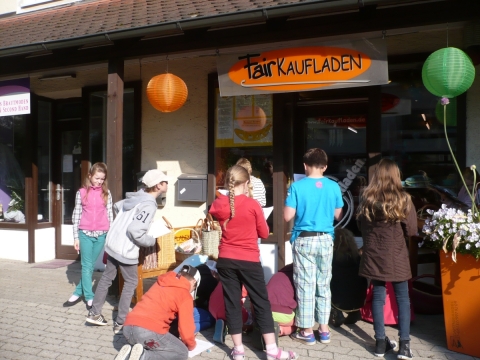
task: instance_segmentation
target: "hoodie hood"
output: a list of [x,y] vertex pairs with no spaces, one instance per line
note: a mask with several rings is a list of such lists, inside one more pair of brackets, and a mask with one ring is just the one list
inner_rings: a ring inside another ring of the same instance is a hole
[[158,285],[162,287],[167,287],[172,288],[183,289],[190,293],[190,282],[184,277],[183,276],[177,277],[177,273],[174,272],[174,271],[170,271],[172,272],[169,272],[163,276],[159,276],[157,280]]
[[128,192],[127,191],[125,200],[123,200],[123,211],[128,211],[132,209],[138,204],[141,202],[151,202],[155,207],[157,206],[155,198],[142,190],[139,191],[135,192]]

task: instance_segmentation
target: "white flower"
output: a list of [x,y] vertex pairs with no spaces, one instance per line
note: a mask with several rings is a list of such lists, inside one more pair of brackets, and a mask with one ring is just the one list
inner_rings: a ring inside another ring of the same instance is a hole
[[467,243],[465,246],[465,247],[468,251],[471,247],[471,245]]

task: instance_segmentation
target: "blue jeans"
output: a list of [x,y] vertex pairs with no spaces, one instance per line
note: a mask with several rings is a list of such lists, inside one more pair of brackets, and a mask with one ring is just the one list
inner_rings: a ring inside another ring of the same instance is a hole
[[123,326],[123,333],[125,337],[130,345],[141,344],[143,345],[144,349],[142,360],[162,359],[163,360],[188,360],[188,350],[185,344],[171,333],[161,334],[136,326]]
[[95,263],[100,253],[103,251],[106,237],[106,233],[97,238],[88,236],[82,231],[80,229],[79,234],[80,252],[81,256],[82,276],[73,294],[77,296],[84,296],[85,301],[91,300],[95,297],[92,288],[92,277]]
[[[401,282],[392,282],[398,307],[398,317],[399,339],[402,340],[410,340],[410,302],[408,290],[408,281]],[[385,339],[384,313],[384,309],[386,294],[386,287],[384,281],[372,280],[373,288],[372,310],[373,322],[375,334],[375,339]]]
[[325,234],[326,235],[311,237],[298,237],[294,242],[292,247],[293,257],[293,279],[296,291],[297,305],[295,320],[295,326],[302,328],[309,328],[313,326],[316,320],[319,324],[328,324],[331,308],[331,298],[330,283],[332,275],[333,241],[331,235]]

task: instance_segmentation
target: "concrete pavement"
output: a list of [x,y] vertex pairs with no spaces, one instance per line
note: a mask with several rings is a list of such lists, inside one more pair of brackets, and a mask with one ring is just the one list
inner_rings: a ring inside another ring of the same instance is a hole
[[[101,327],[86,325],[84,320],[87,313],[84,303],[80,303],[68,309],[61,306],[70,296],[80,276],[80,264],[76,263],[55,269],[33,268],[34,264],[0,259],[0,359],[57,359],[61,360],[88,359],[113,359],[125,342],[122,335],[114,336],[111,325],[116,301],[115,297],[108,297],[103,312],[109,322],[109,326]],[[286,337],[280,338],[280,346],[298,352],[301,359],[374,359],[373,352],[374,345],[372,324],[361,321],[356,324],[332,329],[332,340],[330,344],[303,345]],[[415,359],[467,359],[472,360],[476,358],[446,350],[443,316],[435,316],[418,315],[411,328],[412,346]],[[214,346],[211,351],[203,353],[196,358],[226,359],[233,344],[227,335],[227,346]],[[244,339],[247,359],[265,359],[265,355],[251,347],[248,334]],[[212,341],[213,329],[209,329],[196,336],[202,339]],[[397,329],[387,326],[387,336],[397,339]],[[396,359],[395,354],[386,354],[385,359]],[[93,275],[96,280],[100,279],[101,273],[97,272]],[[148,281],[154,281],[148,278],[144,284],[148,288]]]

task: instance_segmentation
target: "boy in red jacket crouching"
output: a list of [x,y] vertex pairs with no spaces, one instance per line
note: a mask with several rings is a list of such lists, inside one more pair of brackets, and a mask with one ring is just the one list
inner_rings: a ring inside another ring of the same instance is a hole
[[[141,300],[128,315],[124,324],[123,333],[129,344],[123,346],[115,360],[163,359],[172,360],[187,360],[188,352],[196,347],[194,318],[193,317],[193,302],[192,295],[195,296],[196,289],[200,280],[200,274],[197,269],[186,264],[178,274],[172,271],[158,277],[157,281],[148,291]],[[181,340],[168,332],[174,318],[178,318],[178,329]]]

